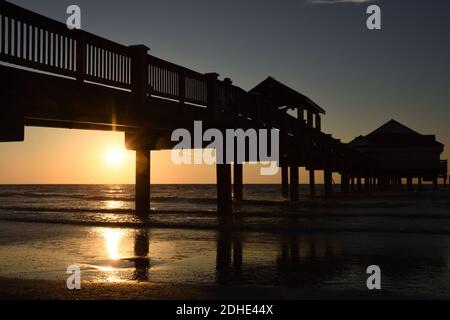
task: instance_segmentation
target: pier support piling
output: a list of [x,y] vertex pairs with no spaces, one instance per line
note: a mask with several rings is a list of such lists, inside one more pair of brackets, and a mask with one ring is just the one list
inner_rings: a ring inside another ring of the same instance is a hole
[[289,173],[288,166],[282,166],[281,169],[281,176],[282,192],[282,196],[287,199],[289,198]]
[[324,183],[325,197],[330,198],[332,195],[332,173],[331,169],[325,169],[324,172]]
[[349,191],[349,175],[345,173],[341,174],[341,192],[344,193],[348,193]]
[[219,215],[228,215],[232,214],[232,204],[231,181],[231,164],[216,164],[217,186],[217,210]]
[[136,152],[136,173],[135,196],[135,209],[137,214],[148,214],[150,207],[150,157],[151,153],[150,150],[144,149],[137,149]]
[[244,165],[235,163],[234,165],[233,176],[233,195],[234,199],[239,201],[243,200],[243,166]]
[[313,170],[309,170],[309,177],[310,191],[310,195],[313,196],[316,194],[315,185],[315,171]]
[[299,200],[299,168],[297,164],[291,164],[290,167],[290,200],[294,202]]
[[437,176],[433,177],[434,192],[435,191],[439,190],[438,189],[438,177]]

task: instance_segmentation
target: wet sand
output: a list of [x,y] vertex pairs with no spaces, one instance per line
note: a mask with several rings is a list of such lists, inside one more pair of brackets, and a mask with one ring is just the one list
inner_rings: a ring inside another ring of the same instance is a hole
[[373,292],[363,291],[317,289],[292,289],[269,287],[247,286],[216,286],[150,282],[142,283],[83,283],[81,289],[72,291],[67,289],[65,281],[45,280],[31,280],[0,278],[0,297],[5,300],[300,300],[337,300],[360,299],[366,300],[379,299],[426,299],[426,297],[416,296],[401,296],[384,291]]
[[[450,295],[450,237],[446,235],[415,234],[355,233],[276,234],[163,229],[142,230],[88,227],[10,222],[1,222],[0,232],[0,298],[5,299],[217,299],[417,299],[448,299]],[[373,264],[381,265],[382,273],[382,291],[369,291],[366,286],[366,267]],[[82,289],[78,291],[69,291],[66,286],[67,267],[74,264],[80,266]]]

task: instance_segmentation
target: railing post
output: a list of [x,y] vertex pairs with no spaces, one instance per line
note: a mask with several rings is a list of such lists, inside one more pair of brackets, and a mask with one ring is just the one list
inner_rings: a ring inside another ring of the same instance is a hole
[[148,92],[149,86],[148,54],[149,48],[143,45],[134,45],[129,47],[131,54],[131,88],[133,93],[142,97],[146,96]]
[[206,73],[205,75],[207,79],[207,104],[208,112],[210,116],[211,120],[216,120],[218,116],[218,80],[219,74],[215,73]]
[[186,99],[186,89],[185,84],[186,86],[186,80],[184,71],[180,71],[179,74],[178,78],[179,94],[179,100],[181,104],[184,104]]
[[85,43],[83,31],[79,30],[75,30],[76,34],[76,76],[77,80],[81,85],[84,81],[85,74],[86,58],[86,43]]

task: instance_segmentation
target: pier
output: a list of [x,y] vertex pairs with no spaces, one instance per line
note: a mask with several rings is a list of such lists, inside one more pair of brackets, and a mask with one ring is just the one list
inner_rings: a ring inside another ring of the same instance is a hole
[[[2,107],[0,111],[0,142],[24,141],[24,126],[116,131],[124,132],[126,148],[136,151],[136,213],[147,214],[150,207],[151,151],[172,149],[171,134],[177,127],[192,130],[194,121],[202,121],[205,128],[230,129],[277,129],[280,133],[281,194],[292,202],[299,201],[299,167],[305,167],[309,174],[310,193],[314,197],[317,193],[315,182],[316,172],[323,170],[325,197],[333,197],[333,173],[340,173],[342,193],[372,191],[387,182],[378,176],[376,160],[322,131],[322,120],[325,110],[297,91],[270,77],[248,92],[234,84],[230,78],[221,79],[216,72],[201,73],[151,55],[149,48],[144,45],[126,46],[81,30],[69,30],[66,25],[4,1],[0,1],[0,79]],[[217,211],[219,215],[231,216],[233,200],[240,201],[246,198],[243,192],[243,165],[235,164],[216,164],[217,184]],[[297,116],[290,115],[293,110]]]

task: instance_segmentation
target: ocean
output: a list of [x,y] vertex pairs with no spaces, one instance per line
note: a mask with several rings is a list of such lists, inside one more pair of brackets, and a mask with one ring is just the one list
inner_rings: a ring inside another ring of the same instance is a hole
[[292,204],[282,199],[279,185],[245,185],[244,190],[245,201],[234,205],[235,214],[232,227],[222,228],[215,212],[215,185],[153,185],[151,191],[151,211],[148,217],[138,217],[133,213],[134,185],[39,185],[11,186],[0,186],[0,278],[60,280],[67,279],[66,269],[71,265],[81,266],[84,281],[97,282],[155,282],[231,286],[253,286],[282,290],[283,297],[295,298],[295,289],[366,291],[367,266],[379,265],[382,271],[383,294],[390,296],[438,298],[450,298],[450,191],[442,187],[439,191],[425,190],[421,192],[357,193],[336,196],[328,200],[320,196],[323,190],[318,186],[319,197],[308,197],[308,186],[302,184],[300,202]]

